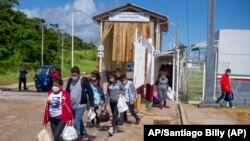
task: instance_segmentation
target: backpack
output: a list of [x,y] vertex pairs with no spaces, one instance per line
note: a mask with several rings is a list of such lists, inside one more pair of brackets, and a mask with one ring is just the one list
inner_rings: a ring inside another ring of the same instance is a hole
[[99,105],[101,100],[101,99],[100,92],[99,94],[97,87],[96,89],[96,85],[95,87],[92,83],[91,86],[91,87],[93,91],[94,95],[94,103],[95,105]]

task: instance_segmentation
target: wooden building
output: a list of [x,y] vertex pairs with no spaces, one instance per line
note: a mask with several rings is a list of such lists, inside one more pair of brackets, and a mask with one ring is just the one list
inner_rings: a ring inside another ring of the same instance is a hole
[[142,35],[147,39],[151,39],[156,50],[161,51],[162,47],[162,33],[168,31],[168,17],[152,11],[128,3],[128,4],[122,6],[97,15],[93,17],[93,20],[100,25],[100,42],[99,44],[104,46],[104,56],[102,59],[101,63],[97,63],[98,65],[98,69],[104,71],[112,71],[117,68],[121,68],[124,72],[127,68],[128,63],[134,62],[134,50],[133,43],[135,35],[135,31],[138,30],[138,33]]

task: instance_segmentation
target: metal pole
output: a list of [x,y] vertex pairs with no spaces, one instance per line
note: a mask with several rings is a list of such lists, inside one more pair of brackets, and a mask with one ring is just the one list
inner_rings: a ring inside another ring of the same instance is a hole
[[[72,49],[71,53],[72,51],[71,55],[72,53],[71,60],[72,60],[71,65],[73,68],[74,64],[74,8],[72,11]],[[73,7],[74,7],[74,6],[73,5]]]
[[172,85],[174,92],[174,93],[176,97],[176,101],[178,102],[177,94],[175,85],[176,81],[175,83],[176,79],[175,80],[176,76],[176,53],[178,45],[178,32],[179,28],[178,30],[179,26],[178,21],[177,19],[176,28],[176,41],[175,46],[173,60],[174,58],[173,65],[173,80]]
[[177,66],[176,79],[176,102],[178,102],[179,88],[178,90],[179,86],[179,63],[180,65],[179,58],[179,48],[177,51],[177,58],[176,62]]
[[43,62],[44,58],[43,60],[44,48],[44,26],[42,26],[42,39],[41,52],[41,65],[45,64]]
[[63,57],[64,59],[63,53],[64,55],[63,51],[64,53],[64,35],[63,37],[64,33],[62,31],[62,49],[61,47],[62,51],[62,55],[61,60],[62,58],[61,63],[61,67],[62,69],[64,64]]
[[206,58],[206,80],[205,97],[203,103],[206,104],[213,104],[214,86],[215,77],[214,79],[215,70],[215,60],[214,43],[214,13],[215,1],[213,0],[209,0],[208,17],[208,42]]

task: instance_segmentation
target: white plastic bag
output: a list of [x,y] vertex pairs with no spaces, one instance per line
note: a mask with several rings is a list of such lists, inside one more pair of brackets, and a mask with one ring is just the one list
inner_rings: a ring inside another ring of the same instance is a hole
[[119,113],[125,112],[127,109],[128,111],[128,107],[126,103],[124,95],[123,97],[121,94],[118,100],[117,108]]
[[74,140],[78,138],[78,136],[77,132],[73,126],[70,126],[66,125],[62,133],[62,137],[64,141],[69,141]]
[[52,141],[52,139],[50,135],[50,134],[46,128],[42,129],[38,134],[37,137],[38,141]]
[[167,98],[172,101],[174,101],[175,95],[173,90],[171,90],[171,87],[168,87],[167,94]]
[[95,112],[90,109],[88,115],[89,122],[90,121],[92,121],[95,117],[96,116]]

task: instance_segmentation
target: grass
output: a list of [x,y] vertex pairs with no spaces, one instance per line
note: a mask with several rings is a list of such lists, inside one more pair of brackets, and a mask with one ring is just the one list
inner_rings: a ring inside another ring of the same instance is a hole
[[[74,65],[79,67],[81,71],[81,72],[85,72],[87,74],[96,69],[96,63],[95,58],[97,50],[82,50],[80,51],[75,51],[74,54]],[[18,71],[19,68],[15,68],[11,67],[8,69],[6,69],[6,74],[0,74],[0,85],[6,85],[18,83],[19,72]],[[71,51],[69,50],[65,50],[64,55],[64,66],[62,69],[62,75],[63,77],[67,77],[70,76],[71,62]],[[27,77],[27,81],[30,82],[34,81],[35,71],[36,70],[28,70],[29,72],[26,77]],[[61,64],[56,64],[59,66],[61,66]]]
[[187,88],[187,95],[186,99],[189,101],[200,101],[202,96],[203,86],[203,72],[190,71],[188,75]]

